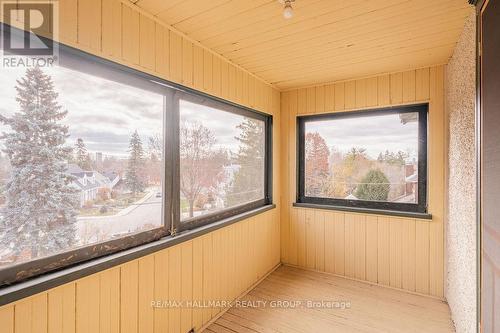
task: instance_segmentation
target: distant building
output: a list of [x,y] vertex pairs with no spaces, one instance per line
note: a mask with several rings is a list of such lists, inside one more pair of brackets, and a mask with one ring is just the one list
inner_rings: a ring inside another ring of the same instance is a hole
[[80,203],[80,207],[84,206],[86,202],[96,199],[100,189],[107,189],[111,191],[120,179],[119,175],[113,172],[106,172],[102,174],[96,171],[85,171],[75,164],[69,164],[67,172],[76,178],[71,185],[79,191]]
[[405,164],[405,178],[404,191],[405,189],[404,195],[397,199],[396,202],[411,203],[417,203],[416,198],[418,198],[418,170],[417,165],[413,163],[414,164]]

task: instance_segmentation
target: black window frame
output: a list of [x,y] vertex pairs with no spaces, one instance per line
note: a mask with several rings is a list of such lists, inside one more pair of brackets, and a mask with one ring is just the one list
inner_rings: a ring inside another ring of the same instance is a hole
[[[311,115],[298,116],[296,124],[297,128],[297,181],[296,206],[313,207],[344,210],[358,212],[362,211],[382,214],[386,215],[415,216],[425,218],[430,218],[428,211],[428,145],[427,141],[428,137],[428,113],[429,105],[426,103],[422,104],[389,107]],[[355,118],[394,114],[402,114],[404,113],[418,113],[418,201],[416,204],[410,203],[403,203],[361,200],[355,200],[305,196],[305,124],[309,121],[332,120],[338,119]]]
[[[163,90],[164,102],[163,132],[164,150],[163,167],[162,226],[149,230],[130,234],[103,242],[87,245],[45,257],[34,259],[0,268],[0,291],[14,287],[16,295],[27,296],[45,289],[33,285],[30,280],[41,280],[43,285],[48,283],[52,287],[72,280],[77,277],[85,276],[138,257],[142,253],[151,253],[152,249],[159,250],[233,223],[275,207],[273,203],[272,194],[273,169],[272,162],[272,124],[273,116],[167,80],[64,44],[53,41],[59,52],[58,62],[62,65],[77,61],[89,66],[93,75],[100,76],[99,67],[131,78],[136,84],[141,81],[155,86],[155,90]],[[179,101],[181,97],[202,100],[220,109],[265,121],[265,199],[228,209],[186,222],[180,222],[179,141]],[[16,38],[29,38],[30,35],[19,29],[0,22],[0,30],[7,27]],[[81,271],[74,273],[74,266],[82,266]],[[61,278],[61,272],[68,271],[67,275]],[[69,67],[79,72],[81,67]],[[15,286],[27,284],[27,289]],[[37,35],[41,40],[50,40],[45,37]],[[126,85],[127,82],[116,81]]]
[[[180,167],[175,168],[175,178],[176,182],[175,187],[179,189],[176,194],[173,204],[174,205],[173,214],[175,221],[179,221],[178,225],[175,229],[176,232],[181,232],[204,226],[211,223],[253,210],[266,205],[272,204],[272,116],[250,109],[242,107],[224,100],[203,94],[184,91],[179,91],[175,93],[174,101],[175,107],[179,111],[179,101],[182,99],[190,102],[253,119],[263,121],[265,128],[264,132],[265,136],[264,175],[264,198],[258,200],[200,216],[181,221],[180,218]],[[180,163],[179,143],[176,143],[175,159]],[[176,122],[180,121],[178,111]],[[179,135],[177,134],[175,139],[179,140]]]

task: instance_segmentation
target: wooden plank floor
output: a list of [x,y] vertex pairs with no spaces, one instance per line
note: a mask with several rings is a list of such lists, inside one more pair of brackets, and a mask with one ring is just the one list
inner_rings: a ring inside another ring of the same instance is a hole
[[[303,333],[328,332],[424,332],[428,333],[437,332],[441,333],[454,332],[448,305],[441,301],[400,291],[350,280],[322,273],[307,271],[282,265],[242,299],[243,302],[234,306],[203,332],[230,333],[236,332],[247,333],[275,333],[280,332]],[[306,302],[311,301],[317,302],[312,306]],[[292,304],[298,305],[292,309]],[[282,302],[280,307],[278,301]]]

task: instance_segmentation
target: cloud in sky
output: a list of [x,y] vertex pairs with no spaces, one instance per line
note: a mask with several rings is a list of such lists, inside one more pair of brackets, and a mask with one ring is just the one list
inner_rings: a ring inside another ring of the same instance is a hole
[[[93,153],[100,152],[104,154],[119,157],[126,157],[130,136],[134,130],[138,131],[146,149],[149,136],[162,133],[163,113],[163,96],[156,93],[63,67],[41,69],[52,77],[55,88],[59,95],[58,102],[68,113],[66,117],[62,122],[69,127],[70,136],[67,141],[67,145],[73,145],[78,137],[83,139],[89,151]],[[243,121],[244,117],[205,106],[181,100],[181,120],[195,120],[200,122],[211,130],[216,138],[216,146],[237,153],[239,142],[235,139],[242,131],[236,127]],[[25,74],[25,68],[4,68],[0,73],[0,101],[2,101],[0,108],[2,115],[10,116],[19,110],[19,106],[15,99],[17,95],[16,88],[16,80],[22,78]],[[10,127],[0,124],[0,132],[9,131]]]
[[241,130],[237,127],[244,119],[244,117],[239,115],[186,101],[181,99],[180,106],[180,115],[181,121],[198,121],[206,127],[210,129],[216,138],[215,147],[228,149],[235,154],[238,150],[239,142],[234,138],[240,136]]
[[306,122],[306,132],[318,132],[326,141],[329,147],[345,152],[354,147],[365,148],[369,156],[373,158],[377,158],[378,154],[387,150],[394,152],[401,151],[410,152],[412,157],[417,157],[418,147],[418,122],[410,122],[402,125],[399,114],[395,114],[366,117],[359,117]]
[[[137,129],[146,148],[149,137],[162,132],[163,118],[163,96],[158,94],[77,71],[62,67],[48,68],[42,69],[52,77],[56,91],[59,93],[58,101],[68,113],[66,117],[62,122],[69,127],[70,136],[67,141],[70,146],[75,143],[77,138],[82,138],[90,152],[101,152],[106,155],[121,157],[127,156],[130,135]],[[19,110],[19,106],[15,99],[17,93],[15,89],[16,79],[20,79],[25,73],[25,68],[4,68],[0,73],[0,83],[2,87],[0,91],[0,99],[2,103],[0,112],[8,116]],[[8,131],[10,128],[0,124],[0,132]]]

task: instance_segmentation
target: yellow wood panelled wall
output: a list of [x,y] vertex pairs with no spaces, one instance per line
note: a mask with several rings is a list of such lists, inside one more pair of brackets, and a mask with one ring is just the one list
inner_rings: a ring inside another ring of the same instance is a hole
[[[282,207],[281,212],[281,254],[282,262],[300,267],[333,273],[338,275],[443,298],[444,278],[444,238],[443,234],[445,170],[445,115],[443,94],[444,88],[443,65],[415,70],[283,92],[281,96],[281,188]],[[296,194],[296,115],[345,111],[416,103],[429,102],[428,161],[429,211],[433,216],[432,221],[370,214],[361,214],[292,207]]]
[[[54,333],[163,332],[186,333],[193,327],[199,328],[220,312],[221,308],[193,308],[152,309],[151,300],[231,300],[241,294],[280,262],[279,204],[279,177],[274,177],[274,196],[277,208],[181,244],[13,303],[0,308],[0,332],[5,333],[46,332]],[[66,44],[157,76],[273,115],[274,119],[273,134],[273,163],[274,173],[278,175],[279,163],[280,93],[269,85],[148,15],[128,1],[110,0],[59,0],[60,22],[60,41]]]
[[[271,210],[246,220],[153,254],[75,281],[0,308],[0,332],[5,333],[39,332],[44,333],[106,333],[119,332],[150,333],[165,332],[186,333],[193,327],[198,329],[208,322],[221,311],[222,307],[189,307],[188,301],[196,301],[201,305],[213,300],[234,300],[279,263],[279,228],[277,210]],[[151,306],[151,301],[177,301],[180,307],[162,308]]]

